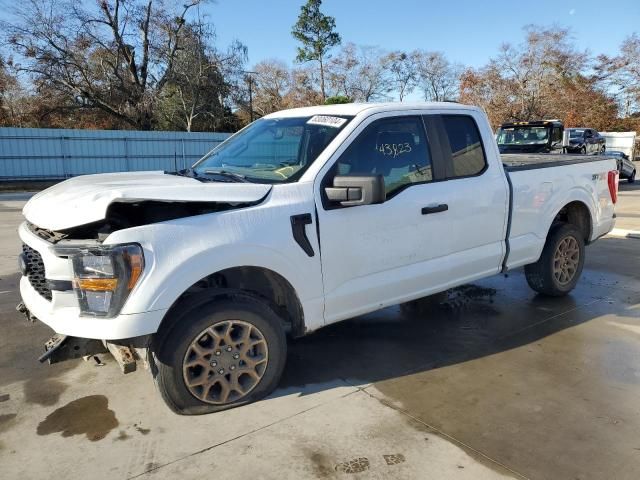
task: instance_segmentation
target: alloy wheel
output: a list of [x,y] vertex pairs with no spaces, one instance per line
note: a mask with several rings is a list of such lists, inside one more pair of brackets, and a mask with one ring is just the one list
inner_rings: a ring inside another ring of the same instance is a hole
[[580,259],[580,252],[578,242],[573,236],[566,236],[557,246],[554,256],[553,274],[558,283],[563,286],[569,284],[573,279],[577,271]]
[[227,320],[208,327],[197,335],[186,350],[183,362],[183,376],[186,387],[194,397],[206,403],[220,405],[238,401],[249,394],[260,382],[266,370],[268,361],[268,346],[263,334],[256,326],[241,320]]

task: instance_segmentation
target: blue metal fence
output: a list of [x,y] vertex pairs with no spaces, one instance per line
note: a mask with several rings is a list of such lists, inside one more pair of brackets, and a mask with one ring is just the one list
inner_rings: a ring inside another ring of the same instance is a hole
[[174,171],[186,168],[230,135],[226,133],[195,132],[123,131],[58,129],[14,128],[0,128],[0,181],[17,180],[39,180],[62,179],[85,174],[128,171],[159,170]]

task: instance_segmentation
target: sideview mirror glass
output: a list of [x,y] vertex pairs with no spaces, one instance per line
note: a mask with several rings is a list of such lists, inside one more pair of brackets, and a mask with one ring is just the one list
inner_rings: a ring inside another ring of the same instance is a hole
[[351,206],[375,204],[384,203],[386,196],[383,175],[340,175],[333,178],[333,187],[326,187],[325,192],[329,201],[340,204],[342,206]]

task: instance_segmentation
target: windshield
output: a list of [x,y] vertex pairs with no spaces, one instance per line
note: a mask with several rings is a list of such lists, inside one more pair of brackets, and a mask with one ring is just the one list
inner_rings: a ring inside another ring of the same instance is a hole
[[569,134],[570,136],[570,138],[582,138],[584,133],[584,130],[582,129],[572,129]]
[[259,119],[218,146],[195,164],[193,170],[196,175],[221,174],[234,175],[249,181],[272,183],[279,183],[297,180],[349,121],[353,117],[344,117],[321,115],[310,117],[280,118]]
[[543,144],[547,142],[549,134],[549,127],[527,126],[519,126],[517,127],[501,127],[498,131],[497,143],[500,145],[518,145],[539,144]]

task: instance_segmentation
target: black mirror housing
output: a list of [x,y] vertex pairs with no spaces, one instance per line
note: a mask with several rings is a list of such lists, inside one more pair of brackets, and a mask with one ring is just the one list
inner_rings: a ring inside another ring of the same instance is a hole
[[333,178],[333,187],[326,187],[325,191],[327,198],[330,202],[334,202],[346,207],[353,206],[384,203],[386,196],[383,175],[340,175]]

